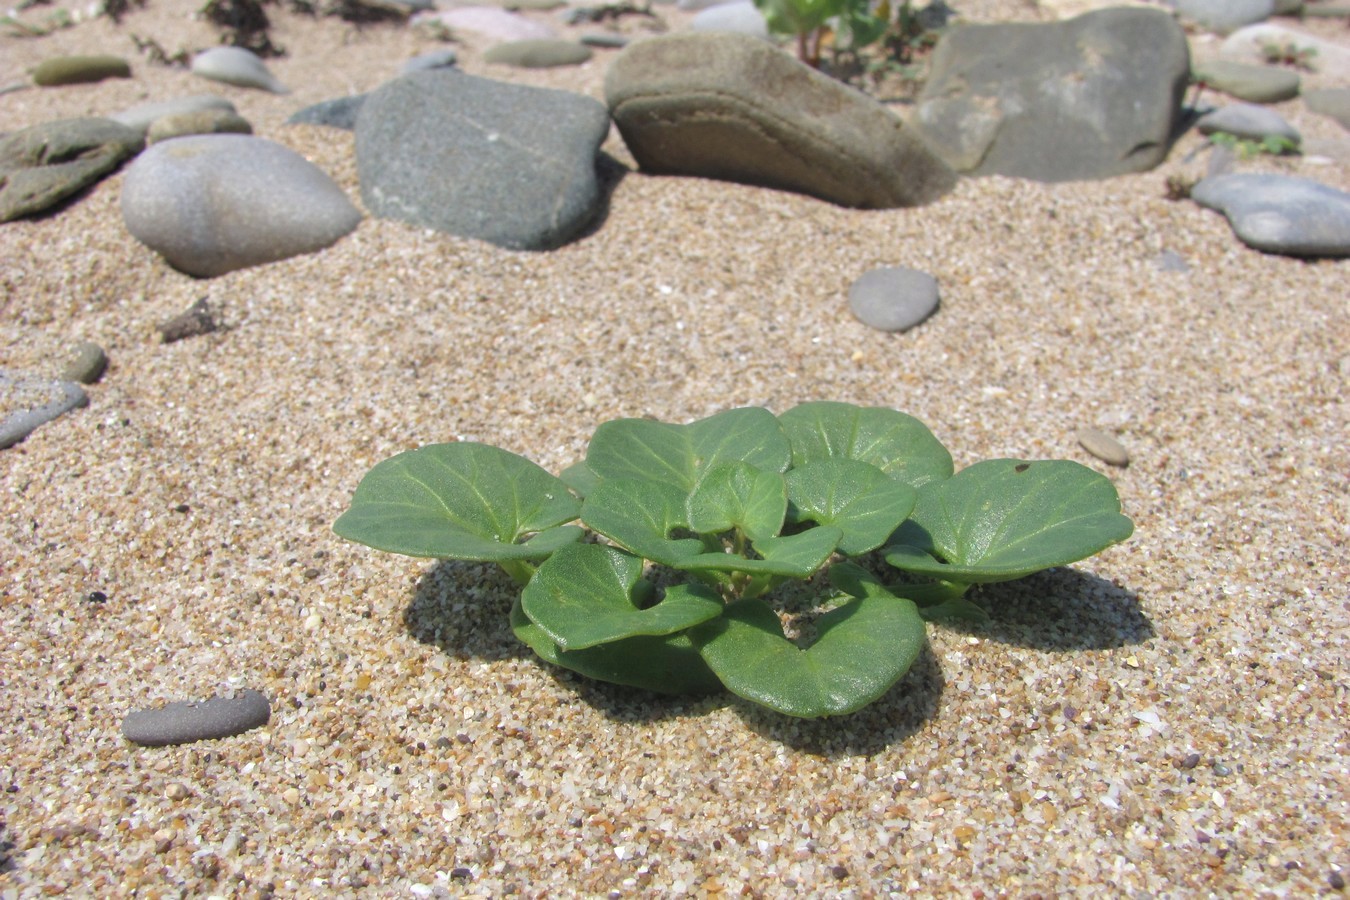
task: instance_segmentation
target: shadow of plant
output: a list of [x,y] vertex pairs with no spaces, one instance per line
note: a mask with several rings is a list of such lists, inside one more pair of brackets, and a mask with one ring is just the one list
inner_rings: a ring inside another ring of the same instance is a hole
[[[649,723],[676,717],[696,717],[731,705],[749,728],[767,739],[819,756],[870,755],[907,740],[936,715],[946,682],[939,661],[927,644],[907,675],[881,699],[851,715],[807,721],[783,716],[726,693],[704,696],[669,696],[603,682],[538,661],[548,675],[607,718],[623,724]],[[1070,568],[1058,568],[1013,581],[973,589],[969,597],[989,611],[990,623],[976,626],[953,622],[936,625],[1003,643],[1050,652],[1111,648],[1140,643],[1154,636],[1152,624],[1142,612],[1136,594],[1105,579]],[[496,565],[441,561],[429,568],[418,581],[403,619],[412,637],[456,659],[498,660],[535,658],[510,630],[509,615],[518,587]]]

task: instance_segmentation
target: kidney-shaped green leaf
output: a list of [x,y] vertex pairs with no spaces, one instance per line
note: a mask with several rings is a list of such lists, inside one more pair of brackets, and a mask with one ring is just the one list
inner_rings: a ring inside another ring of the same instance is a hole
[[853,557],[873,550],[885,543],[910,513],[918,496],[911,486],[888,476],[875,466],[857,460],[840,457],[812,461],[790,471],[786,476],[789,504],[789,520],[795,523],[808,520],[823,525],[837,525],[843,534],[837,549]]
[[834,401],[816,401],[802,404],[781,414],[779,418],[791,442],[793,465],[799,467],[820,459],[845,458],[869,463],[893,478],[916,488],[928,483],[950,477],[953,470],[951,455],[923,423],[911,416],[888,408],[864,407]]
[[739,696],[788,715],[809,718],[850,713],[879,698],[907,672],[919,654],[926,636],[924,623],[912,601],[895,597],[874,581],[868,581],[865,598],[853,598],[817,619],[817,640],[805,651],[784,637],[777,614],[760,600],[744,600],[728,606],[724,615],[688,632],[708,665],[727,688]]
[[893,538],[884,555],[888,563],[902,570],[954,582],[985,583],[1012,580],[1044,569],[1080,560],[1129,537],[1134,529],[1130,519],[1121,514],[1119,497],[1110,479],[1073,461],[1031,461],[996,459],[976,463],[946,481],[922,487],[915,510]]
[[602,481],[586,498],[581,510],[582,521],[590,528],[645,559],[672,566],[707,549],[702,541],[696,538],[669,538],[673,530],[687,528],[686,492],[678,487],[658,482],[623,479]]
[[511,612],[510,622],[513,633],[543,660],[598,680],[635,687],[665,694],[709,694],[722,690],[721,683],[708,667],[685,632],[665,636],[637,636],[581,650],[564,651],[536,624],[528,619],[518,597]]
[[762,471],[742,461],[717,466],[706,471],[687,500],[688,526],[697,533],[716,534],[737,527],[753,541],[775,537],[782,528],[787,509],[786,487],[783,476],[777,472]]
[[667,635],[719,616],[724,605],[717,595],[701,585],[675,585],[667,589],[661,602],[643,609],[635,597],[642,572],[643,560],[617,548],[593,544],[574,544],[560,549],[542,564],[522,592],[523,611],[563,650],[578,650],[638,635]]
[[[581,505],[562,481],[529,460],[499,448],[471,442],[430,445],[396,455],[375,465],[358,484],[349,509],[332,525],[337,535],[378,549],[413,556],[488,562],[541,559],[582,535],[580,528],[553,528],[578,517]],[[535,539],[521,544],[522,537],[538,532]]]
[[702,472],[719,464],[740,461],[765,471],[784,473],[791,463],[791,448],[776,417],[763,408],[752,407],[729,410],[684,426],[634,418],[614,420],[600,425],[589,443],[586,466],[601,479],[633,479],[657,481],[680,487],[687,493],[694,488]]

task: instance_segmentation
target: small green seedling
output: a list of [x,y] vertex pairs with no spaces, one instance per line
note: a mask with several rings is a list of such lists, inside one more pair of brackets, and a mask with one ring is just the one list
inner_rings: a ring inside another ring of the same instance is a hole
[[1299,143],[1285,136],[1272,134],[1265,135],[1259,141],[1247,138],[1242,138],[1227,132],[1214,132],[1209,139],[1213,145],[1226,148],[1236,153],[1240,159],[1246,160],[1261,154],[1277,156],[1299,153]]
[[[705,693],[723,689],[786,715],[809,718],[850,713],[881,697],[905,675],[926,643],[926,619],[984,616],[964,595],[971,585],[1009,580],[1079,560],[1127,538],[1134,530],[1109,479],[1072,461],[987,460],[954,474],[951,455],[920,421],[894,410],[812,401],[777,416],[762,408],[735,409],[684,425],[630,418],[603,423],[592,436],[585,459],[556,477],[522,456],[471,442],[430,445],[378,463],[359,483],[350,507],[333,526],[338,535],[380,549],[413,556],[497,563],[523,587],[509,617],[514,633],[544,660],[597,679],[668,693]],[[807,613],[815,640],[789,639],[781,600],[794,586],[814,598]],[[879,558],[898,570],[891,585],[861,563]]]

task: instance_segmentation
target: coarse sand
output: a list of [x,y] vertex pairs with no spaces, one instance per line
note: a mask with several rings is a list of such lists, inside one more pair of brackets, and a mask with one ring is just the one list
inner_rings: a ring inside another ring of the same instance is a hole
[[[203,281],[173,271],[122,227],[119,173],[52,214],[0,226],[0,367],[52,374],[78,341],[102,344],[112,363],[89,402],[0,454],[0,896],[793,896],[1310,896],[1333,891],[1350,863],[1347,760],[1349,262],[1278,258],[1243,247],[1219,214],[1166,198],[1166,179],[1204,174],[1203,138],[1187,135],[1157,171],[1105,181],[1048,185],[1002,178],[964,179],[952,194],[924,208],[865,213],[770,189],[638,173],[615,131],[605,215],[581,238],[551,253],[513,252],[372,217],[328,250]],[[1111,476],[1137,529],[1132,539],[1076,565],[977,592],[988,626],[930,626],[930,649],[894,691],[861,713],[834,720],[792,721],[726,696],[677,700],[590,682],[537,661],[508,631],[511,584],[496,568],[389,556],[336,538],[329,527],[370,465],[430,441],[475,440],[502,446],[556,471],[580,457],[595,426],[617,415],[685,422],[736,405],[784,409],[813,398],[898,408],[927,422],[963,466],[990,456],[1076,459]],[[101,17],[37,38],[0,37],[0,85],[53,54],[116,53],[133,61],[134,79],[0,94],[0,131],[204,91],[230,98],[261,135],[305,154],[360,203],[350,132],[282,124],[303,105],[377,87],[413,55],[443,46],[413,27],[351,25],[268,6],[285,96],[213,84],[139,55],[132,34],[173,51],[213,46],[219,35],[182,0],[148,0],[116,25]],[[151,750],[127,743],[119,725],[130,710],[252,688],[273,699],[270,725],[232,738]],[[927,270],[942,286],[939,313],[906,334],[872,332],[848,314],[848,283],[883,264]],[[599,95],[612,50],[575,69],[523,72],[482,62],[482,40],[456,46],[467,72]],[[1350,190],[1350,167],[1333,153],[1239,162],[1241,170],[1291,172]],[[165,345],[155,327],[206,296],[221,330]],[[1274,107],[1320,147],[1344,148],[1345,131],[1293,101]],[[1133,461],[1115,469],[1084,453],[1074,434],[1085,426],[1116,436]],[[1047,19],[1036,3],[955,3],[972,21]],[[1345,22],[1308,23],[1335,37]],[[689,15],[655,7],[673,27]]]

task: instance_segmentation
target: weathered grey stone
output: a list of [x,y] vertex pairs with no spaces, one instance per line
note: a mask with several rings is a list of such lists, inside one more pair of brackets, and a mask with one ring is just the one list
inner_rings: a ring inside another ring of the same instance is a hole
[[213,134],[228,133],[251,134],[253,130],[251,124],[235,112],[218,109],[206,109],[168,115],[155,121],[147,131],[147,142],[151,144],[177,137],[200,134]]
[[1138,8],[1114,8],[1085,14],[1064,22],[956,26],[941,39],[933,55],[931,77],[921,95],[913,122],[930,144],[954,169],[978,175],[999,174],[1052,182],[1103,178],[1148,170],[1163,160],[1173,138],[1191,71],[1186,37],[1172,17],[1161,11]]
[[1241,100],[1256,103],[1275,103],[1290,99],[1299,94],[1301,78],[1297,73],[1288,69],[1223,60],[1212,60],[1195,66],[1195,74],[1197,79],[1216,89]]
[[53,121],[26,128],[0,139],[0,223],[44,210],[99,180],[145,146],[141,132],[108,119],[85,118]]
[[901,332],[914,327],[930,316],[939,305],[939,288],[936,279],[926,272],[902,267],[885,267],[866,272],[852,283],[848,292],[849,306],[855,317],[870,327],[887,332]]
[[1332,118],[1338,122],[1343,128],[1350,129],[1350,88],[1330,88],[1307,92],[1302,98],[1308,108],[1315,112]]
[[88,405],[88,397],[80,386],[72,382],[41,378],[19,372],[0,370],[0,449],[5,449],[26,439],[35,429],[74,409]]
[[355,149],[363,199],[373,214],[517,249],[547,249],[569,241],[595,216],[602,198],[595,163],[610,124],[603,106],[590,98],[566,92],[505,83],[469,75],[452,68],[414,73],[388,83],[369,95],[357,120]]
[[616,57],[605,78],[606,100],[625,141],[644,172],[691,175],[773,187],[808,194],[840,205],[863,208],[909,207],[934,200],[954,187],[956,176],[908,126],[881,104],[808,67],[769,43],[743,35],[695,33],[656,38],[633,43]]
[[485,62],[523,68],[549,68],[578,65],[591,59],[592,51],[582,44],[560,39],[533,39],[502,43],[489,48],[484,55]]
[[234,697],[216,697],[197,702],[179,701],[160,708],[134,711],[124,717],[121,730],[127,740],[143,746],[158,747],[233,736],[266,724],[270,718],[270,704],[265,695],[255,690],[246,690]]
[[188,274],[204,278],[325,248],[355,228],[362,217],[343,192],[324,172],[287,147],[259,138],[234,133],[183,137],[156,144],[139,157],[127,171],[122,190],[122,214],[128,230],[143,243],[160,253],[171,265]]
[[287,119],[287,124],[305,124],[339,128],[346,130],[353,130],[362,105],[367,95],[360,94],[321,102],[301,109]]
[[1234,173],[1205,178],[1192,189],[1191,198],[1200,205],[1223,212],[1238,237],[1247,245],[1264,252],[1301,257],[1350,257],[1350,195],[1308,179],[1270,174]]
[[1244,27],[1265,21],[1275,12],[1275,0],[1174,0],[1175,7],[1181,16],[1192,21],[1213,32],[1227,34]]
[[124,58],[107,55],[91,55],[87,56],[63,56],[46,59],[35,68],[32,75],[34,83],[40,86],[56,86],[97,82],[109,78],[131,78],[130,66]]

